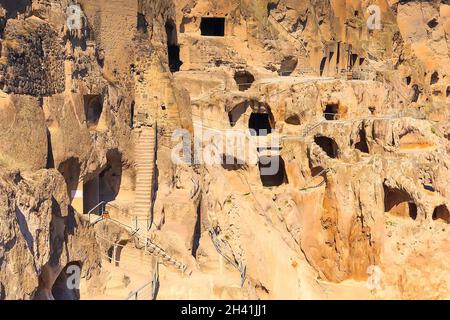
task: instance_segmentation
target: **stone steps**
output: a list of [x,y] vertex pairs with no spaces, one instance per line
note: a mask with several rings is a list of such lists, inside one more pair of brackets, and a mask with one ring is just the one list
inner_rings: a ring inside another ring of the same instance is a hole
[[153,182],[154,174],[156,137],[154,128],[144,128],[139,138],[135,151],[135,158],[137,166],[136,186],[135,195],[134,215],[142,217],[150,216],[152,203]]

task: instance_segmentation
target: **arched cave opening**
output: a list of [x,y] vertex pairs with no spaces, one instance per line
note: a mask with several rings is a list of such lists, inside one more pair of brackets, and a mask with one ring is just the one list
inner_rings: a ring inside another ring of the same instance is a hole
[[288,183],[288,180],[285,167],[285,163],[281,156],[264,156],[259,158],[259,164],[258,164],[260,172],[260,177],[263,187],[275,187],[283,185]]
[[103,109],[103,101],[101,95],[85,95],[84,98],[84,107],[87,124],[87,125],[89,129],[93,129],[95,130],[97,126],[101,116]]
[[409,86],[410,85],[412,80],[411,76],[407,76],[405,79],[406,84]]
[[80,300],[80,293],[79,284],[81,273],[82,266],[80,262],[69,262],[63,269],[58,276],[58,277],[52,287],[52,294],[55,300]]
[[339,105],[337,104],[327,104],[326,109],[325,107],[324,115],[325,119],[329,121],[338,120],[339,109]]
[[431,75],[430,84],[430,85],[434,85],[434,84],[438,83],[439,79],[439,75],[437,71],[436,71]]
[[203,17],[202,16],[200,25],[201,35],[204,36],[210,36],[221,37],[225,36],[225,18],[223,17]]
[[335,140],[331,138],[323,136],[317,136],[314,138],[314,142],[326,153],[328,157],[333,158],[337,158],[339,154],[339,148]]
[[180,60],[180,47],[178,44],[176,24],[172,20],[168,20],[165,25],[167,40],[168,59],[169,67],[172,73],[179,71],[183,61]]
[[384,186],[384,202],[385,212],[399,217],[406,218],[408,217],[414,220],[418,219],[417,218],[417,206],[414,202],[410,195],[403,191],[395,188],[391,188]]
[[69,198],[72,201],[75,195],[79,182],[81,170],[81,165],[78,158],[74,157],[71,157],[58,165],[58,170],[64,178],[67,186],[67,190]]
[[353,70],[354,68],[357,64],[358,58],[358,54],[351,54],[350,59],[350,70]]
[[364,128],[361,128],[359,131],[359,141],[355,144],[355,148],[362,152],[363,153],[369,153],[369,147],[367,143],[367,139],[366,132]]
[[439,24],[437,20],[435,19],[437,18],[435,18],[431,19],[431,20],[427,22],[428,27],[430,28],[434,28]]
[[[126,240],[122,240],[117,243],[116,248],[115,257],[113,256],[114,254],[114,252],[112,252],[112,256],[110,258],[111,264],[112,262],[114,266],[119,267],[122,259],[122,254],[125,247],[128,243],[128,241]],[[109,257],[109,253],[108,251],[108,255]],[[115,249],[111,250],[114,251],[114,250]]]
[[254,76],[249,72],[244,70],[240,70],[235,72],[234,77],[236,84],[238,85],[239,91],[245,91],[249,89],[252,85],[255,80]]
[[446,205],[441,205],[435,208],[433,213],[432,218],[434,220],[445,222],[445,223],[450,224],[450,214],[449,210]]
[[272,133],[273,128],[272,130],[270,115],[269,113],[257,113],[253,112],[250,117],[249,122],[249,128],[252,136],[265,136],[271,133]]

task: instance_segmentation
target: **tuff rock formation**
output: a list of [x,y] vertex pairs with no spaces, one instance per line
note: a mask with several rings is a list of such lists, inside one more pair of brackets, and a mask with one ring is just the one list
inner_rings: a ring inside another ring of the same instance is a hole
[[450,80],[450,4],[444,0],[419,1],[373,0],[228,0],[0,0],[0,299],[390,299],[450,299],[450,191],[449,126]]

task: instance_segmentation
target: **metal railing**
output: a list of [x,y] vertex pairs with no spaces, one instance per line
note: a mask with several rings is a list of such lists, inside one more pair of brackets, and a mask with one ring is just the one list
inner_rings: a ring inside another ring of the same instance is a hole
[[139,288],[130,293],[130,294],[126,300],[139,300],[139,297],[143,296],[147,289],[151,289],[151,291],[149,295],[150,300],[156,300],[157,298],[158,293],[160,285],[159,274],[159,261],[157,261],[155,266],[154,269],[152,280],[148,282]]
[[[190,274],[187,269],[187,267],[185,264],[178,261],[174,258],[167,254],[165,250],[161,247],[155,243],[154,243],[152,239],[145,234],[143,235],[139,234],[139,229],[136,229],[129,225],[127,225],[122,222],[117,220],[110,217],[107,217],[103,214],[100,218],[93,222],[91,220],[89,214],[89,222],[91,226],[95,225],[101,222],[107,221],[117,225],[129,231],[132,237],[134,237],[137,243],[135,243],[137,249],[142,249],[146,252],[152,255],[162,257],[164,261],[168,262],[180,270],[183,274],[187,273]],[[100,202],[99,206],[102,204]]]

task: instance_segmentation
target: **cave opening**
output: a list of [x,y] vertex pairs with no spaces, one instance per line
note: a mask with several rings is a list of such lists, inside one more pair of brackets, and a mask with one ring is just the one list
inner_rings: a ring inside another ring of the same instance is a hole
[[87,125],[89,129],[93,129],[95,130],[98,124],[103,111],[103,103],[101,95],[85,95],[84,98],[84,107],[87,124]]
[[138,13],[137,16],[137,30],[140,32],[147,34],[148,32],[148,23],[144,14],[140,13]]
[[281,156],[264,156],[259,158],[259,164],[258,164],[260,173],[260,177],[263,187],[275,187],[283,185],[288,183],[288,180],[285,167],[285,163]]
[[364,153],[369,153],[369,147],[367,143],[367,139],[366,132],[364,128],[361,128],[359,131],[359,141],[355,144],[355,148]]
[[292,115],[287,118],[286,118],[285,122],[288,124],[293,125],[299,125],[301,124],[301,120],[299,115],[297,114],[293,114],[295,115]]
[[408,217],[414,220],[418,219],[417,218],[417,206],[414,202],[410,195],[403,191],[395,188],[391,188],[384,186],[384,202],[385,212],[399,217],[406,218]]
[[200,203],[197,208],[197,217],[194,231],[192,244],[192,248],[191,252],[193,257],[196,258],[197,256],[197,252],[200,245],[201,233],[201,203]]
[[322,61],[321,59],[320,68],[320,76],[323,76],[326,64],[326,62],[327,58],[325,57],[323,57]]
[[436,220],[444,222],[448,224],[450,224],[450,214],[449,210],[446,205],[441,205],[437,207],[434,210],[432,217],[433,220]]
[[110,202],[115,200],[120,190],[122,174],[122,161],[121,154],[116,150],[110,150],[107,154],[107,165],[105,169],[100,173],[99,178],[99,198],[100,202]]
[[432,85],[438,83],[439,79],[439,75],[437,71],[433,72],[432,76],[431,74],[430,85]]
[[412,80],[411,76],[407,76],[405,79],[406,84],[409,86],[411,84],[411,80]]
[[180,71],[180,68],[183,63],[180,59],[180,47],[178,44],[176,24],[172,20],[168,20],[165,25],[166,34],[167,38],[167,45],[168,55],[169,67],[172,73]]
[[[101,172],[90,179],[83,184],[83,210],[86,214],[102,202],[108,203],[114,201],[119,193],[121,184],[122,174],[122,163],[121,154],[116,149],[108,151],[107,156],[107,163],[105,167]],[[91,213],[100,214],[101,208],[97,208]]]
[[58,165],[58,170],[64,178],[67,186],[67,190],[69,197],[70,201],[72,201],[75,195],[78,188],[81,170],[81,165],[78,158],[74,157],[71,157]]
[[435,19],[437,18],[435,18],[431,19],[431,20],[427,22],[428,27],[430,28],[434,28],[439,24],[437,20]]
[[356,54],[351,54],[350,61],[350,70],[354,70],[352,69],[356,66],[358,59],[358,55]]
[[86,181],[84,181],[83,186],[83,212],[87,214],[91,211],[95,214],[100,214],[100,209],[96,207],[96,210],[92,210],[100,203],[99,190],[99,176],[95,176],[90,179]]
[[239,91],[245,91],[249,89],[252,85],[255,80],[254,76],[249,72],[244,70],[240,70],[235,72],[234,79],[237,85],[238,85]]
[[[52,139],[50,130],[47,127],[46,131],[47,135],[47,160],[46,167],[47,169],[51,169],[55,168],[54,158],[53,151]],[[0,47],[0,51],[1,53],[1,49]]]
[[223,17],[202,17],[201,20],[200,28],[202,37],[203,36],[225,37],[225,18]]
[[315,143],[326,153],[328,157],[333,158],[337,158],[339,154],[339,148],[335,140],[331,138],[322,136],[316,136],[314,139]]
[[133,129],[134,127],[135,110],[135,101],[132,101],[130,109],[130,128]]
[[81,276],[81,271],[82,267],[81,263],[77,261],[78,262],[71,262],[66,265],[60,273],[52,287],[52,294],[55,300],[80,300],[80,296],[79,279],[77,279],[77,276]]
[[271,133],[272,133],[272,129],[270,115],[269,113],[257,113],[253,112],[250,117],[249,122],[249,126],[250,132],[252,136],[266,136]]
[[339,105],[337,104],[327,104],[327,105],[324,112],[324,116],[326,120],[331,121],[336,120],[338,119],[339,109]]

